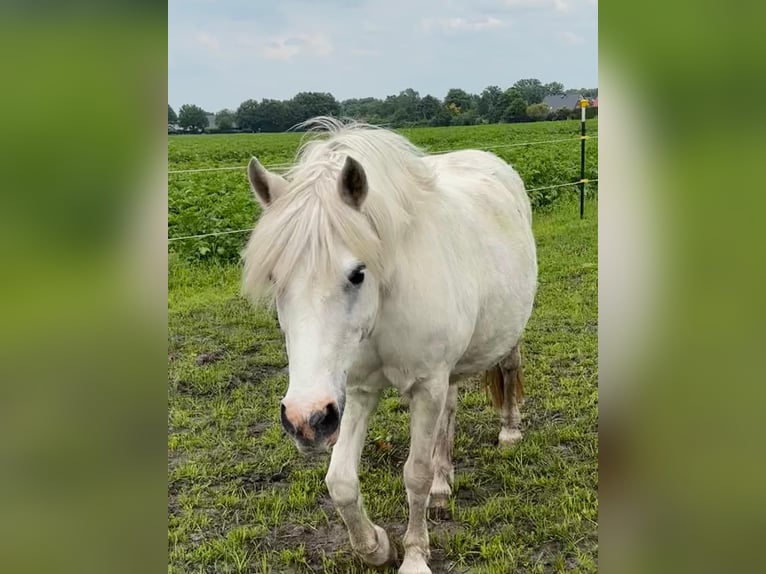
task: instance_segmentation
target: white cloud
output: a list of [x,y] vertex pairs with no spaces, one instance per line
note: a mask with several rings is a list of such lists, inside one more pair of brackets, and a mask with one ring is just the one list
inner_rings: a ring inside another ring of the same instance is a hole
[[454,18],[434,19],[429,18],[422,20],[422,26],[427,32],[435,28],[439,28],[446,31],[477,31],[489,29],[493,29],[505,27],[507,23],[491,16],[481,20],[469,20],[459,17],[452,17]]
[[220,44],[217,38],[213,35],[207,32],[202,32],[198,33],[195,37],[195,42],[200,45],[208,51],[214,53],[220,53],[221,49]]
[[[359,1],[350,9],[341,2],[308,2],[304,0],[282,0],[278,2],[237,2],[237,11],[220,0],[170,0],[168,26],[169,99],[176,106],[190,101],[209,109],[235,107],[246,98],[289,98],[299,91],[319,89],[332,92],[338,98],[373,96],[383,97],[408,87],[442,97],[453,86],[479,93],[486,85],[497,84],[506,87],[520,77],[537,77],[544,81],[560,81],[566,86],[597,85],[597,11],[588,0],[390,0],[386,2]],[[507,75],[507,54],[524,52],[526,58]],[[259,73],[242,73],[255,68]]]
[[552,9],[556,12],[561,13],[569,13],[571,6],[571,0],[504,0],[503,3],[506,6],[511,8],[548,10]]
[[561,35],[562,40],[566,43],[573,46],[582,45],[585,43],[585,39],[569,31],[564,31]]
[[329,55],[333,50],[332,44],[328,38],[322,34],[294,34],[270,39],[260,48],[260,55],[265,59],[286,61],[291,59],[300,54],[310,55],[325,56]]
[[361,56],[379,56],[383,54],[380,50],[360,48],[353,48],[349,51],[352,55]]
[[270,42],[260,50],[260,54],[264,59],[271,60],[289,60],[300,52],[300,47],[293,45],[288,45],[286,39],[276,40]]
[[384,29],[379,25],[370,21],[364,21],[361,27],[364,32],[380,32]]

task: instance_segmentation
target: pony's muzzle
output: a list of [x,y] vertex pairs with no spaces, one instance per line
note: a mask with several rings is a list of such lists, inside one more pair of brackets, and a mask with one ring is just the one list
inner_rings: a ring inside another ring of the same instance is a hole
[[293,404],[286,399],[281,402],[281,422],[284,430],[302,446],[309,447],[314,447],[323,445],[330,446],[336,441],[341,415],[337,402],[333,401],[324,401],[324,406],[318,409],[310,408],[305,410],[297,408],[298,405]]

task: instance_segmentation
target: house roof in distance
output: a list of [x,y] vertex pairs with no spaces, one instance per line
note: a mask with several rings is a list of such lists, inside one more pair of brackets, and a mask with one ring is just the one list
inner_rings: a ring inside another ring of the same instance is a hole
[[577,107],[579,102],[583,97],[578,94],[563,94],[561,95],[550,95],[545,97],[542,103],[549,105],[554,110],[564,108],[569,109],[573,109]]

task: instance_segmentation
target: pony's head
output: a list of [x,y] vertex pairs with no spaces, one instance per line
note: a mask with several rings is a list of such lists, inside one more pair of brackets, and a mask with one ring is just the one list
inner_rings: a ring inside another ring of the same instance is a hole
[[257,300],[266,295],[275,302],[280,326],[285,336],[289,365],[289,387],[280,405],[282,425],[302,452],[325,450],[335,443],[345,403],[346,375],[357,360],[375,325],[382,290],[387,288],[391,272],[390,260],[423,192],[429,191],[432,178],[419,154],[404,138],[386,130],[321,122],[332,133],[329,139],[310,141],[302,147],[296,165],[283,177],[267,171],[254,157],[248,166],[248,176],[255,196],[263,211],[243,254],[245,265],[243,279],[244,292]]
[[264,275],[274,296],[280,327],[284,333],[289,361],[289,388],[280,405],[282,425],[302,452],[325,450],[335,443],[344,408],[346,377],[362,343],[372,331],[378,309],[379,285],[378,239],[360,212],[368,190],[365,173],[359,162],[348,156],[337,176],[333,177],[332,170],[309,181],[295,181],[292,185],[277,175],[269,173],[254,158],[247,169],[251,185],[263,209],[263,214],[246,252],[246,283],[250,289],[264,287]]

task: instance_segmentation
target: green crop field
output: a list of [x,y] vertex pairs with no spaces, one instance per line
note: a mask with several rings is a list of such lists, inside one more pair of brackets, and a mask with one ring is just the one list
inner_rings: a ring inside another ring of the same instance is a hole
[[[329,458],[303,458],[280,428],[278,404],[285,391],[287,358],[273,310],[252,308],[239,294],[240,269],[237,254],[247,233],[171,242],[169,255],[168,424],[168,573],[275,573],[324,572],[341,574],[371,572],[352,554],[342,522],[334,510],[323,481]],[[456,485],[447,511],[429,518],[433,573],[590,572],[597,571],[597,401],[597,187],[589,183],[585,219],[579,220],[575,186],[532,193],[540,273],[538,299],[523,342],[527,399],[522,409],[524,440],[509,452],[496,449],[499,421],[478,383],[470,380],[461,388],[455,442]],[[513,146],[517,143],[579,137],[579,122],[547,123],[402,130],[413,142],[432,151],[467,148],[491,149],[520,172],[529,189],[579,180],[579,141]],[[361,487],[371,519],[386,529],[400,549],[408,512],[402,472],[408,446],[408,412],[393,389],[386,393],[372,421],[361,464]],[[244,170],[169,174],[169,237],[252,227],[258,212],[251,198]],[[171,137],[169,141],[170,171],[226,166],[243,167],[254,154],[266,165],[289,163],[300,140],[300,134],[257,134],[247,135]],[[587,178],[597,179],[597,139],[588,141]],[[590,121],[589,134],[597,134],[597,122]]]
[[[170,170],[168,185],[169,208],[168,223],[170,237],[176,237],[252,227],[259,211],[252,198],[243,168],[254,155],[266,166],[288,166],[301,142],[302,134],[256,134],[177,136],[169,138],[168,161]],[[431,152],[470,148],[488,149],[514,166],[530,189],[580,180],[579,121],[560,121],[523,124],[509,124],[440,128],[419,128],[400,131],[415,144]],[[235,262],[244,243],[244,236],[233,234],[199,239],[173,245],[173,250],[188,260],[213,260]],[[546,208],[561,198],[572,196],[576,189],[570,186],[530,192],[535,208]],[[586,179],[597,179],[597,138],[586,142]],[[598,120],[588,120],[588,135],[597,136]],[[232,168],[220,171],[183,172],[220,167]],[[555,143],[521,145],[525,142],[551,141]],[[588,184],[588,193],[597,191],[597,184]]]

